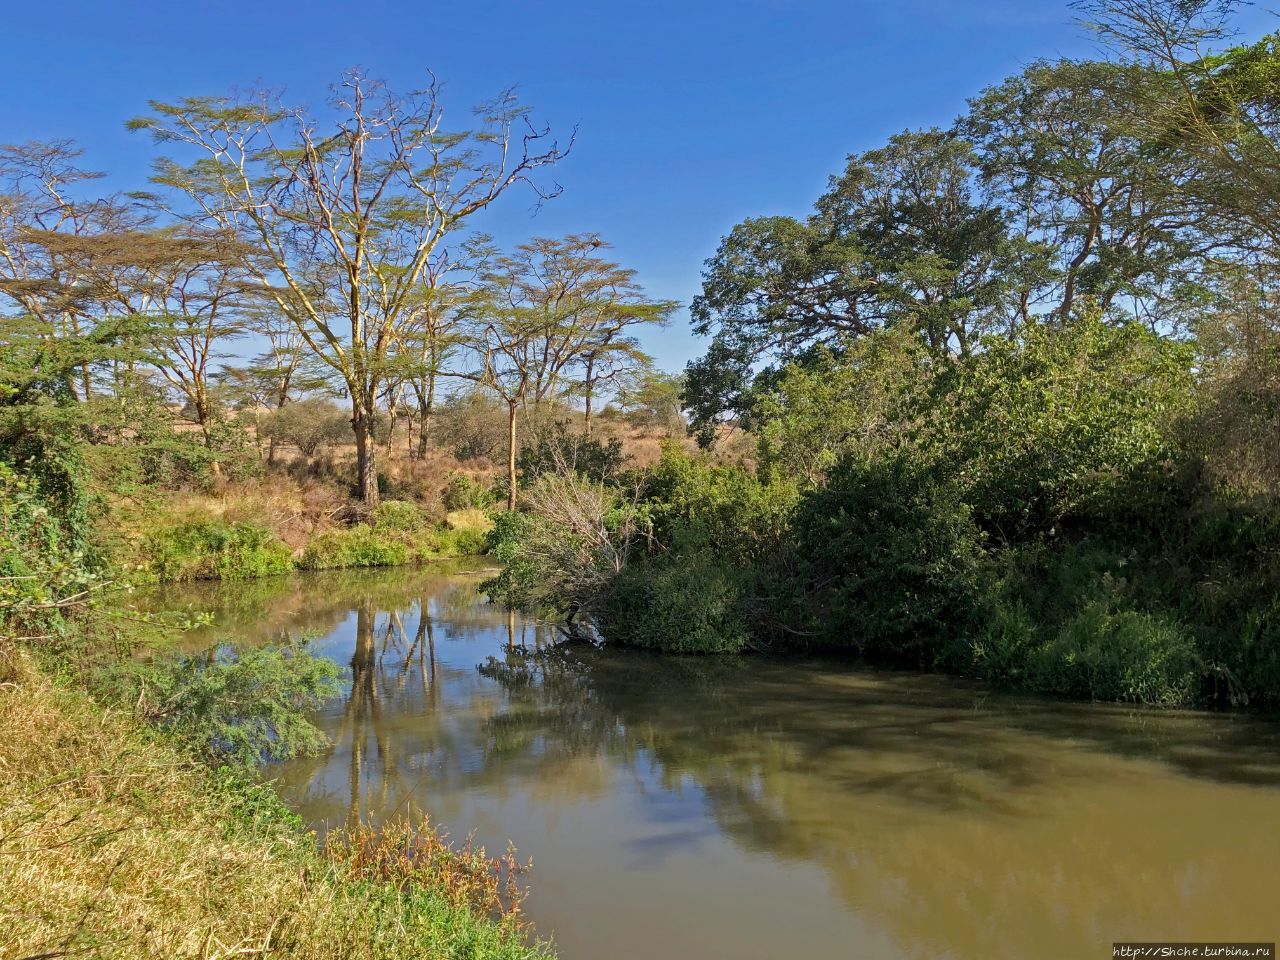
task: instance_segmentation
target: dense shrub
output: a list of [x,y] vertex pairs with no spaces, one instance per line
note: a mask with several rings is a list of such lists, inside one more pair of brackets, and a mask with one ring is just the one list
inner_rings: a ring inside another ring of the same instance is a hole
[[950,367],[936,382],[917,418],[922,424],[917,441],[931,461],[947,466],[981,526],[999,539],[1011,542],[1048,532],[1066,519],[1086,520],[1137,508],[1152,489],[1152,482],[1176,457],[1176,428],[1192,397],[1192,353],[1185,345],[1162,339],[1137,323],[1118,327],[1088,315],[1060,327],[1031,323],[1016,337],[988,337],[983,350]]
[[571,471],[600,482],[613,481],[621,470],[625,459],[620,439],[602,441],[571,429],[561,422],[553,421],[544,426],[520,452],[517,463],[522,484],[531,483],[545,473]]
[[246,579],[289,572],[294,566],[291,550],[270,531],[253,523],[227,523],[220,520],[199,520],[162,529],[149,536],[143,544],[149,571],[163,581],[184,581],[202,579]]
[[503,573],[481,586],[492,598],[507,605],[545,615],[558,615],[572,620],[579,612],[594,613],[615,586],[616,578],[625,567],[638,536],[637,523],[639,517],[634,504],[623,499],[615,488],[573,472],[540,475],[526,490],[527,512],[506,512],[497,517],[488,548],[507,566]]
[[1024,686],[1036,691],[1081,699],[1141,702],[1151,704],[1184,704],[1195,694],[1202,671],[1193,640],[1182,624],[1135,610],[1110,610],[1103,601],[1086,604],[1048,643],[1035,649],[1029,656]]
[[822,642],[851,648],[879,661],[927,667],[956,660],[958,649],[981,616],[985,589],[982,538],[953,484],[938,480],[928,468],[912,456],[900,454],[869,461],[850,456],[833,468],[827,485],[806,497],[796,516],[796,541],[810,609],[809,631]]
[[477,481],[470,476],[460,473],[454,473],[449,476],[442,498],[445,508],[450,511],[479,510],[486,510],[492,507],[496,501],[492,489]]
[[430,527],[432,523],[431,518],[414,502],[399,500],[384,500],[374,511],[370,519],[373,527],[379,531],[392,533],[413,534]]
[[405,565],[410,559],[410,549],[404,541],[393,534],[379,530],[366,524],[358,524],[351,527],[327,532],[311,538],[298,564],[301,568],[310,570],[394,566]]
[[681,553],[709,547],[727,561],[744,565],[776,555],[789,534],[790,517],[798,496],[795,485],[787,482],[765,483],[743,467],[712,466],[703,459],[688,456],[669,446],[660,461],[644,476],[642,503],[651,522],[653,539],[663,548]]
[[21,459],[17,464],[0,459],[0,636],[41,635],[64,628],[64,616],[82,602],[102,581],[101,565],[88,539],[88,503],[83,491],[81,462],[69,451],[45,450],[36,461]]
[[622,572],[601,611],[600,622],[608,642],[668,652],[708,654],[740,652],[752,643],[751,606],[756,585],[753,572],[722,562],[705,549],[627,566]]
[[310,398],[291,402],[261,417],[259,427],[262,436],[279,444],[295,446],[304,457],[312,457],[323,448],[351,442],[353,437],[350,413],[342,410],[328,400]]

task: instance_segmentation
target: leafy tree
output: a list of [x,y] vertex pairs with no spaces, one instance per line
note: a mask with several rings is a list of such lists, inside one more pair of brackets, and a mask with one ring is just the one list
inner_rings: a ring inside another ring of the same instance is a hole
[[273,448],[278,444],[289,444],[294,446],[306,457],[312,457],[322,447],[339,444],[350,437],[349,419],[332,402],[318,398],[306,398],[285,405],[261,418],[260,427],[262,434],[271,441]]
[[534,171],[557,162],[564,154],[544,129],[515,133],[526,114],[510,92],[477,109],[478,128],[456,132],[445,128],[439,85],[401,95],[355,71],[343,76],[322,116],[284,103],[262,90],[242,96],[186,98],[175,103],[152,102],[152,114],[129,122],[131,129],[149,132],[157,143],[176,148],[189,159],[166,157],[157,162],[155,182],[175,198],[176,213],[242,237],[259,255],[244,261],[263,292],[345,384],[351,402],[361,500],[374,505],[378,499],[373,426],[391,352],[409,322],[425,270],[433,255],[474,216],[516,183],[531,183]]
[[576,235],[561,239],[538,238],[519,246],[513,254],[496,258],[468,307],[475,333],[470,348],[481,366],[463,375],[495,391],[508,412],[508,506],[515,509],[518,448],[517,425],[520,408],[537,408],[574,390],[576,370],[582,369],[581,389],[587,401],[587,419],[589,424],[592,396],[606,378],[620,372],[628,362],[638,364],[649,361],[628,331],[639,325],[664,323],[676,304],[647,300],[634,280],[634,273],[604,259],[597,253],[605,244],[595,235]]
[[1165,79],[1144,66],[1125,63],[1063,61],[1037,63],[971,101],[970,110],[959,126],[977,145],[983,177],[1004,192],[1007,207],[1019,210],[1026,232],[1048,244],[1054,253],[1055,271],[1024,309],[1027,315],[1037,308],[1060,319],[1069,318],[1081,297],[1088,297],[1105,311],[1138,303],[1153,323],[1159,322],[1173,282],[1183,275],[1195,256],[1201,256],[1216,243],[1200,229],[1199,217],[1178,200],[1176,186],[1186,173],[1177,159],[1152,154],[1127,116],[1132,102],[1167,92]]
[[645,369],[618,391],[618,403],[632,425],[644,428],[659,428],[671,435],[683,434],[686,424],[682,409],[684,382],[683,376],[665,374],[657,370]]
[[970,145],[952,133],[932,130],[899,134],[884,148],[850,158],[846,171],[833,179],[808,221],[776,217],[748,220],[732,231],[705,269],[703,293],[692,304],[696,332],[714,337],[707,356],[688,365],[685,401],[704,441],[713,436],[712,425],[725,414],[749,414],[754,366],[760,363],[802,362],[817,346],[839,351],[852,340],[886,327],[906,327],[917,332],[935,353],[967,353],[983,331],[1006,328],[1028,298],[1026,290],[1043,271],[1043,250],[1011,233],[1009,214],[976,184],[976,159]]

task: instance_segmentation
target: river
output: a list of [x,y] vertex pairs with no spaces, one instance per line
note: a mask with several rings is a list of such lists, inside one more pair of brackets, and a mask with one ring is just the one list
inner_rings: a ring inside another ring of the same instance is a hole
[[426,813],[457,840],[470,832],[493,853],[514,841],[522,858],[532,858],[528,914],[565,960],[846,957],[864,960],[1110,957],[1113,940],[1275,940],[1280,933],[1280,726],[1256,717],[1061,703],[1002,696],[951,678],[871,672],[833,661],[675,658],[555,643],[555,632],[486,604],[476,593],[480,573],[416,570],[334,574],[168,589],[164,606],[213,611],[215,624],[192,642],[263,643],[288,633],[314,636],[314,649],[351,669],[346,695],[314,718],[332,740],[330,752],[267,769],[286,802],[320,831],[347,822]]

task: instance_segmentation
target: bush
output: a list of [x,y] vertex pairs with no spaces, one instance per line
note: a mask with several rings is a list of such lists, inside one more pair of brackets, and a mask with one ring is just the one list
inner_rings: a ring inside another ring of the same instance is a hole
[[290,572],[294,566],[292,551],[271,532],[253,523],[228,523],[218,520],[202,520],[170,527],[157,532],[146,539],[144,546],[150,572],[166,582],[212,579],[241,580]]
[[33,468],[25,463],[20,469],[0,459],[0,636],[37,635],[63,629],[65,614],[78,605],[78,600],[101,583],[101,574],[88,541],[87,501],[83,493],[78,460],[66,453],[62,458],[49,457]]
[[504,456],[508,439],[507,412],[501,404],[485,393],[473,392],[452,399],[440,408],[434,431],[437,443],[449,449],[459,461],[480,460],[497,461]]
[[396,500],[388,500],[382,502],[374,511],[371,517],[371,524],[379,531],[408,534],[416,533],[429,528],[432,524],[431,520],[417,504],[408,501]]
[[139,704],[144,716],[173,733],[212,762],[252,766],[264,761],[276,761],[319,750],[328,743],[323,733],[306,719],[305,712],[340,694],[338,666],[331,660],[311,655],[304,647],[296,646],[254,649],[210,661],[204,656],[183,658],[174,663],[147,669]]
[[359,524],[349,528],[326,532],[313,538],[307,546],[299,563],[300,568],[311,570],[398,566],[408,563],[410,556],[409,546],[400,539],[364,524]]
[[797,547],[810,606],[811,631],[823,642],[852,648],[874,660],[912,666],[935,666],[966,656],[964,642],[981,618],[985,574],[980,534],[954,486],[941,482],[914,456],[899,454],[868,462],[849,457],[833,467],[827,486],[807,496],[798,510],[796,520]]
[[455,473],[450,475],[442,499],[445,508],[450,511],[486,510],[494,506],[495,500],[492,490],[465,474]]
[[1000,539],[1014,543],[1049,532],[1067,518],[1093,518],[1132,512],[1160,488],[1152,483],[1176,456],[1175,430],[1193,395],[1191,351],[1185,345],[1161,339],[1138,323],[1117,327],[1089,315],[1060,327],[1029,323],[1018,336],[985,339],[983,348],[936,379],[934,394],[917,416],[924,424],[920,440],[930,460],[947,466],[981,527]]
[[604,442],[571,429],[560,421],[552,421],[538,431],[531,443],[521,450],[517,461],[521,484],[527,485],[546,473],[574,472],[597,482],[612,482],[618,475],[625,459],[620,440],[612,439]]
[[1029,659],[1026,687],[1041,692],[1080,699],[1137,702],[1151,704],[1187,704],[1196,693],[1202,671],[1193,640],[1183,625],[1136,610],[1111,610],[1102,602],[1087,604],[1049,643],[1035,651]]
[[605,638],[612,643],[674,653],[721,654],[742,652],[752,641],[749,605],[757,587],[752,573],[717,560],[708,550],[648,562],[633,563],[623,570],[603,607],[600,619]]
[[658,463],[644,476],[642,505],[652,525],[652,536],[661,547],[680,553],[708,549],[728,562],[745,566],[777,556],[788,538],[791,515],[798,497],[795,485],[786,482],[764,483],[744,468],[712,466],[703,459],[690,457],[669,446]]
[[260,419],[259,429],[262,437],[273,440],[277,443],[295,446],[304,457],[311,458],[322,448],[352,442],[353,434],[350,415],[327,400],[312,398],[294,401],[264,415]]

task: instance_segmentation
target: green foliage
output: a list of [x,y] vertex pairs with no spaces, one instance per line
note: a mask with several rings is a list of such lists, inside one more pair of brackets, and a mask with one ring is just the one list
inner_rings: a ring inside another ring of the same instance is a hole
[[633,503],[624,501],[615,488],[573,472],[543,474],[527,488],[525,498],[526,512],[509,511],[499,516],[489,539],[489,549],[507,565],[503,573],[481,586],[498,602],[545,615],[558,615],[571,620],[580,612],[595,613],[614,586],[638,537],[638,515]]
[[750,570],[724,563],[706,549],[634,564],[624,568],[600,614],[601,627],[608,642],[680,654],[727,654],[740,652],[753,644],[750,605],[756,590],[756,575]]
[[63,630],[66,615],[87,603],[88,594],[102,583],[102,575],[87,538],[87,506],[80,477],[80,466],[71,453],[48,450],[35,464],[25,463],[18,467],[0,459],[0,635],[39,635]]
[[619,390],[618,403],[628,423],[642,429],[660,429],[671,435],[682,434],[686,425],[683,410],[684,377],[665,374],[647,369],[633,384],[626,384]]
[[588,437],[567,427],[563,422],[553,421],[537,432],[530,443],[520,450],[517,462],[521,483],[527,485],[544,474],[568,470],[597,481],[606,482],[614,480],[621,470],[625,459],[620,439],[602,441],[594,437]]
[[260,419],[259,431],[264,438],[296,447],[303,456],[312,457],[322,448],[350,442],[353,435],[350,413],[343,411],[327,400],[311,398],[294,401],[264,415]]
[[955,663],[958,650],[980,617],[984,591],[982,538],[955,486],[939,480],[917,459],[900,454],[872,460],[850,457],[835,466],[825,487],[806,497],[796,516],[797,549],[813,623],[808,630],[823,643],[849,647],[876,661],[925,667]]
[[507,607],[535,612],[564,614],[567,598],[558,595],[554,585],[548,583],[547,572],[527,548],[529,543],[546,528],[545,522],[531,514],[507,510],[495,516],[493,529],[486,536],[483,550],[504,566],[498,575],[483,582],[479,589],[493,601]]
[[294,569],[293,552],[270,531],[249,522],[232,523],[211,519],[178,524],[155,532],[146,539],[144,546],[150,572],[162,581],[185,581],[201,579],[241,580],[286,573]]
[[1192,353],[1185,346],[1158,338],[1137,324],[1114,327],[1095,316],[1086,316],[1059,327],[1030,323],[1017,337],[988,338],[983,351],[956,365],[936,381],[922,431],[922,446],[955,476],[980,525],[1005,541],[1045,532],[1068,517],[1086,517],[1137,507],[1144,491],[1174,457],[1174,427],[1190,409]]
[[660,461],[644,476],[642,504],[652,525],[652,536],[663,548],[680,553],[709,547],[728,562],[744,565],[773,556],[787,537],[789,518],[798,496],[796,485],[786,479],[766,484],[745,468],[713,466],[703,460],[680,453],[675,447],[668,447]]
[[403,539],[365,524],[358,524],[352,527],[326,532],[312,538],[298,563],[299,568],[311,570],[369,567],[398,566],[409,563],[410,549]]
[[202,754],[210,762],[248,766],[267,761],[276,761],[321,749],[327,742],[323,734],[306,719],[305,713],[340,693],[339,668],[329,659],[310,654],[303,645],[242,650],[233,654],[184,657],[174,663],[149,667],[143,681],[143,707],[150,719]]
[[429,528],[432,524],[430,517],[416,503],[400,500],[385,500],[374,510],[370,519],[373,527],[377,530],[390,533],[409,534],[417,533]]
[[1090,603],[1062,627],[1053,640],[1030,655],[1026,685],[1033,690],[1081,699],[1139,702],[1153,704],[1183,704],[1189,702],[1197,689],[1201,668],[1193,640],[1182,625],[1140,611],[1108,609],[1104,603]]
[[920,339],[912,333],[896,330],[873,333],[836,351],[821,347],[803,362],[786,365],[775,378],[758,378],[751,413],[760,452],[760,469],[764,476],[797,476],[809,485],[820,483],[828,470],[844,455],[858,452],[867,457],[905,442],[917,419],[912,407],[931,382],[935,366]]
[[446,509],[451,511],[472,510],[487,510],[496,503],[492,490],[466,474],[454,473],[449,476],[442,500]]
[[788,553],[789,518],[797,498],[794,484],[765,484],[741,467],[716,467],[671,448],[643,479],[643,491],[637,513],[652,554],[622,567],[601,605],[600,617],[606,638],[613,642],[683,653],[734,653],[772,634],[778,617],[769,603]]

